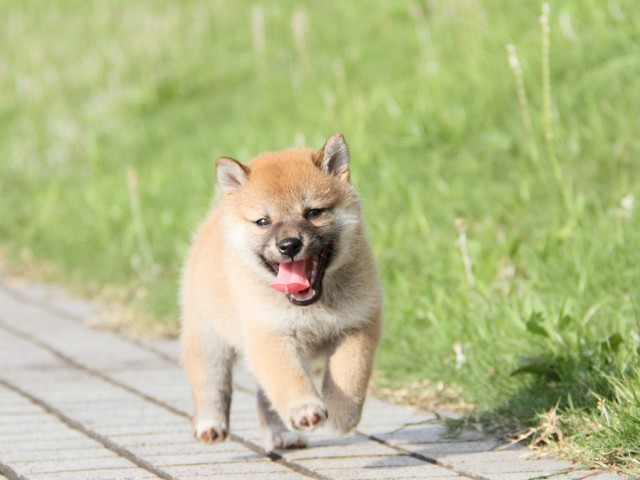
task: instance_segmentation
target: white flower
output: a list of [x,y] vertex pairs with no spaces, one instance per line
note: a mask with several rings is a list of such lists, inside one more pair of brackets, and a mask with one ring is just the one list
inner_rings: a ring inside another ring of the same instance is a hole
[[460,343],[456,343],[453,345],[453,349],[456,357],[456,369],[460,369],[466,362],[466,357],[463,352],[463,348],[461,344]]
[[619,204],[619,208],[618,213],[619,211],[620,216],[627,218],[631,217],[631,215],[634,203],[634,197],[632,194],[628,194],[621,199]]

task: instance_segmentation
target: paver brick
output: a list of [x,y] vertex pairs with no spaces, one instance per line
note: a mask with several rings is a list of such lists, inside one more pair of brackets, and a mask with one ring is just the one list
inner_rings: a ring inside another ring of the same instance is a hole
[[310,477],[301,474],[293,471],[280,471],[275,473],[250,474],[240,473],[235,474],[233,473],[213,474],[209,472],[204,472],[194,473],[182,478],[190,480],[195,480],[208,478],[214,480],[284,480],[309,480]]
[[[61,457],[60,448],[51,449],[41,449],[26,448],[12,450],[11,452],[3,451],[2,456],[2,461],[14,463],[22,462],[24,463],[50,461],[59,460]],[[82,448],[65,448],[69,453],[69,457],[75,459],[98,458],[111,458],[112,452],[100,446],[85,446]]]
[[344,438],[321,440],[322,441],[312,440],[309,445],[309,448],[305,449],[294,450],[284,453],[285,458],[289,460],[297,460],[319,458],[334,458],[364,456],[375,456],[392,455],[398,453],[384,445],[370,440],[365,437],[354,436]]
[[[213,456],[219,454],[224,455],[228,458],[243,455],[247,458],[253,458],[258,455],[248,449],[243,445],[239,443],[231,441],[215,444],[203,444],[191,439],[190,441],[179,443],[167,443],[149,444],[131,447],[131,451],[144,458],[174,455],[190,455],[209,454]],[[261,455],[260,458],[265,458]]]
[[550,472],[564,470],[572,467],[571,463],[557,459],[545,458],[536,458],[531,452],[524,448],[516,450],[510,450],[472,453],[449,455],[443,455],[436,458],[440,461],[445,464],[454,466],[467,471],[476,471],[482,474],[497,473],[542,472]]
[[284,473],[288,471],[285,467],[279,464],[262,460],[250,462],[218,462],[190,463],[182,465],[172,465],[163,467],[163,469],[172,475],[190,479],[194,475],[205,475],[216,476],[232,474],[243,474],[250,478],[249,475],[275,474]]
[[4,440],[0,439],[0,450],[4,458],[5,455],[11,455],[11,452],[20,452],[31,451],[35,452],[58,451],[74,451],[85,448],[93,448],[93,444],[87,444],[87,438],[81,435],[78,435],[71,438],[39,438],[37,442],[32,441],[11,441],[11,437]]
[[[483,474],[483,478],[490,480],[529,480],[533,479],[540,480],[546,479],[553,480],[603,480],[600,476],[592,472],[586,473],[582,472],[580,476],[574,476],[571,472],[567,472],[560,470],[562,471],[548,471],[526,472],[502,473],[489,473]],[[621,480],[621,477],[614,477],[615,480]]]
[[370,480],[409,479],[444,480],[460,479],[462,477],[454,472],[450,471],[431,465],[423,465],[419,467],[415,466],[403,466],[361,469],[340,468],[336,469],[324,469],[320,471],[323,475],[336,480]]
[[117,469],[92,470],[83,470],[60,472],[49,472],[29,475],[29,480],[119,480],[157,480],[158,477],[146,471],[132,468],[123,468]]
[[[256,454],[248,454],[239,452],[235,453],[227,451],[220,451],[216,448],[210,446],[209,451],[195,453],[191,451],[183,454],[168,453],[164,453],[157,455],[146,454],[144,456],[147,460],[160,467],[185,465],[205,465],[213,463],[238,463],[256,461],[264,461],[264,457]],[[141,450],[135,449],[135,453],[142,456]]]
[[375,437],[392,445],[420,444],[421,443],[463,442],[483,440],[487,437],[482,433],[478,431],[465,431],[456,436],[448,435],[447,428],[442,424],[431,424],[409,426],[409,427],[401,427],[394,430],[383,433],[374,434]]
[[131,462],[120,457],[112,455],[106,455],[98,458],[78,458],[78,457],[62,459],[22,462],[13,462],[12,465],[14,469],[24,475],[28,475],[36,473],[51,473],[77,471],[88,471],[104,469],[122,468],[127,469],[132,468]]
[[432,458],[441,458],[448,455],[467,453],[484,452],[491,451],[500,446],[501,442],[496,439],[489,438],[475,441],[462,441],[452,442],[446,441],[429,443],[407,444],[401,444],[402,448],[411,452]]
[[368,455],[362,456],[350,456],[334,458],[330,457],[313,458],[301,460],[300,463],[308,468],[316,470],[333,469],[341,468],[348,469],[379,468],[383,468],[405,466],[424,466],[424,462],[418,459],[400,454],[388,455],[372,456]]
[[391,455],[385,455],[345,456],[334,458],[324,455],[316,459],[300,459],[299,463],[334,479],[361,479],[418,478],[432,479],[439,478],[460,478],[459,473],[435,465],[427,464],[423,461],[409,456],[399,454]]

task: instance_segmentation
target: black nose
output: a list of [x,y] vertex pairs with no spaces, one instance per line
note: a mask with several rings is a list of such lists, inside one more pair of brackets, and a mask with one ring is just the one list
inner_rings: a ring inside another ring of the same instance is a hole
[[281,253],[293,259],[297,253],[299,253],[302,247],[302,241],[298,238],[292,237],[288,237],[283,239],[278,242],[278,248]]

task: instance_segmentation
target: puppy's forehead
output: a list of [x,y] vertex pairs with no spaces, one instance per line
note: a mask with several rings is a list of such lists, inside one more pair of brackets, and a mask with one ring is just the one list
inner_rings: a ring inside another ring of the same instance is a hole
[[313,162],[314,156],[314,152],[307,150],[298,149],[300,150],[287,150],[276,152],[271,152],[265,153],[253,159],[248,165],[251,171],[250,177],[261,182],[266,181],[280,183],[288,182],[290,177],[301,177],[315,173],[320,173]]
[[270,204],[278,204],[279,208],[286,209],[293,208],[297,209],[317,203],[327,202],[335,199],[334,179],[323,173],[314,163],[314,152],[307,150],[286,150],[279,152],[266,153],[256,158],[248,164],[251,171],[247,185],[247,191],[258,200],[265,201]]

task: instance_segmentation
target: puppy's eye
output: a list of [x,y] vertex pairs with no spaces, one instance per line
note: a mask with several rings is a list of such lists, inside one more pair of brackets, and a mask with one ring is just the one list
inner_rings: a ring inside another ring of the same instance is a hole
[[262,227],[266,227],[270,225],[272,223],[266,218],[260,218],[255,222],[258,226]]
[[318,217],[322,214],[323,210],[321,209],[311,209],[306,211],[304,215],[305,219],[310,220],[314,219]]

